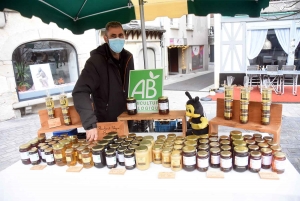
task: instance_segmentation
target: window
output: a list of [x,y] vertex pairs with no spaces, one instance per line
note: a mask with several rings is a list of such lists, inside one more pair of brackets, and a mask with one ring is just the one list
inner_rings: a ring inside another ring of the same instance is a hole
[[[147,53],[148,65],[148,69],[156,69],[156,62],[155,53],[153,49],[149,48],[147,48]],[[139,68],[136,69],[147,69],[144,66],[144,61],[143,52],[144,51],[140,50],[139,55]]]
[[59,41],[35,41],[37,42],[32,42],[21,45],[14,50],[12,57],[19,101],[23,101],[38,98],[45,97],[48,90],[51,95],[59,94],[63,91],[67,93],[72,91],[79,75],[78,69],[77,54],[73,46],[65,42]]

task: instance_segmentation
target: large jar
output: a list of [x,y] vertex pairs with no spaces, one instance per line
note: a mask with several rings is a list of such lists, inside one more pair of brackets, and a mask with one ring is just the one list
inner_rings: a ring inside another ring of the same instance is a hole
[[106,160],[107,168],[112,169],[112,168],[116,168],[117,166],[116,150],[114,149],[108,149],[105,154]]
[[124,151],[128,148],[124,147],[119,147],[117,150],[117,157],[119,165],[124,166],[125,166],[124,153]]
[[201,172],[206,172],[208,170],[209,164],[209,155],[207,151],[198,151],[197,154],[197,170]]
[[238,172],[243,172],[247,170],[248,168],[248,161],[249,157],[248,148],[244,146],[235,146],[234,149],[234,160],[233,169]]
[[56,165],[61,166],[67,165],[66,164],[66,162],[65,147],[61,144],[58,143],[53,145],[53,151],[56,164]]
[[182,165],[184,170],[188,171],[192,171],[196,169],[196,148],[193,146],[184,146],[182,150],[183,160],[183,165]]
[[135,158],[134,153],[134,151],[132,150],[126,150],[125,149],[124,154],[125,167],[127,170],[131,170],[135,168],[136,166]]
[[171,156],[172,148],[168,147],[164,147],[166,148],[163,148],[162,153],[162,165],[163,167],[167,167],[167,168],[171,167]]
[[137,147],[135,151],[136,163],[136,168],[140,170],[147,170],[150,166],[150,162],[149,158],[148,147],[144,145],[140,145],[142,146]]
[[31,145],[28,143],[26,144],[24,144],[19,147],[20,156],[23,164],[26,165],[31,164],[30,158],[29,155],[29,150],[31,149]]
[[140,146],[147,146],[148,150],[147,148],[148,158],[149,162],[152,162],[153,161],[152,156],[152,144],[150,140],[144,140],[140,142]]
[[158,104],[159,114],[164,115],[169,113],[169,102],[168,97],[164,96],[160,97],[158,99]]
[[215,168],[219,168],[220,166],[220,148],[216,148],[216,147],[214,148],[210,148],[210,157],[209,164],[210,162],[210,167]]
[[41,163],[41,160],[38,153],[38,149],[36,147],[32,147],[29,151],[29,155],[30,159],[32,165],[37,165]]
[[281,152],[275,152],[273,157],[272,164],[272,171],[278,173],[276,174],[280,174],[284,173],[286,164],[286,157],[285,153]]
[[263,148],[259,151],[261,151],[262,157],[262,167],[263,169],[267,169],[271,168],[272,158],[272,150],[269,148]]
[[182,168],[182,159],[181,152],[177,150],[173,150],[171,154],[171,170],[174,171],[180,171]]
[[154,145],[152,152],[153,156],[152,155],[153,161],[153,163],[157,164],[161,164],[162,162],[162,146],[161,144],[158,144]]
[[82,154],[83,169],[84,168],[88,168],[86,169],[90,168],[94,166],[92,158],[92,154],[90,150],[88,149],[84,149],[81,154]]
[[70,149],[66,149],[66,156],[67,166],[75,166],[77,164],[77,160],[75,156],[75,152],[73,148],[68,148]]
[[128,97],[127,100],[127,111],[128,115],[133,115],[137,114],[137,103],[135,98],[133,97]]
[[92,154],[94,165],[97,168],[102,168],[106,166],[106,162],[105,155],[104,146],[102,145],[97,145],[93,147],[92,148]]
[[55,163],[53,151],[53,148],[49,147],[50,148],[45,149],[45,156],[47,165],[54,165]]
[[250,154],[250,158],[249,156],[250,160],[249,167],[249,171],[255,173],[259,172],[261,168],[261,153],[258,151],[251,151]]
[[230,151],[221,151],[220,156],[220,170],[224,172],[228,172],[232,170],[232,155]]

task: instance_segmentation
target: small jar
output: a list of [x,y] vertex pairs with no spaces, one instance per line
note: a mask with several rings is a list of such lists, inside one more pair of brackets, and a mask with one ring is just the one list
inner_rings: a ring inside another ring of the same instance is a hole
[[78,163],[81,164],[82,164],[82,151],[86,148],[88,147],[85,146],[81,146],[77,148],[78,159]]
[[148,150],[147,148],[148,156],[149,163],[153,161],[152,156],[152,151],[153,147],[152,149],[152,144],[150,140],[144,140],[140,142],[140,146],[147,146]]
[[127,111],[128,115],[133,115],[137,114],[137,102],[135,98],[133,97],[128,97],[126,102],[127,104]]
[[136,163],[136,168],[140,170],[146,170],[150,167],[150,163],[148,151],[148,147],[144,145],[140,145],[142,146],[137,147],[135,151]]
[[246,135],[243,135],[243,139],[244,141],[249,140],[253,139],[252,138],[252,135],[248,134],[244,134]]
[[78,139],[77,135],[71,135],[73,136],[68,136],[68,140],[71,141],[72,146],[73,144],[77,144],[78,143]]
[[86,142],[86,139],[78,139],[78,142],[81,147],[83,143]]
[[182,157],[180,151],[176,150],[173,150],[171,154],[171,170],[174,171],[180,171],[182,168]]
[[249,152],[255,151],[259,151],[260,149],[258,145],[250,145],[248,146]]
[[119,165],[124,166],[125,166],[124,155],[124,151],[128,148],[126,147],[119,147],[117,150],[117,157]]
[[158,134],[157,139],[160,139],[165,140],[166,138],[166,136],[164,135],[159,135]]
[[195,141],[196,141],[200,138],[196,135],[190,135],[186,137],[186,141],[192,140]]
[[231,142],[236,141],[234,140],[239,140],[243,141],[244,137],[243,139],[243,136],[232,136],[231,138]]
[[231,149],[232,149],[230,145],[224,145],[220,147],[221,151],[231,151]]
[[30,158],[29,155],[29,150],[31,149],[31,145],[28,143],[26,144],[24,144],[19,147],[20,156],[23,164],[26,165],[31,164]]
[[234,160],[233,169],[238,172],[243,172],[247,170],[248,168],[248,156],[249,158],[248,148],[244,146],[235,146],[234,149]]
[[250,172],[257,173],[260,171],[262,162],[261,153],[262,152],[256,151],[251,151],[250,154],[249,170]]
[[233,112],[232,114],[232,109],[228,109],[224,108],[224,119],[227,120],[232,120]]
[[245,124],[248,123],[248,109],[246,113],[246,110],[242,111],[240,113],[240,122],[241,124]]
[[121,145],[121,143],[125,140],[121,139],[118,138],[118,139],[114,141],[114,143],[119,145],[120,147]]
[[66,126],[72,125],[72,122],[70,116],[66,115],[63,115],[64,123]]
[[201,172],[206,172],[208,170],[209,164],[209,155],[207,151],[198,151],[197,154],[197,170]]
[[261,124],[264,125],[269,125],[270,123],[270,114],[268,114],[262,113],[261,116]]
[[50,148],[45,149],[45,156],[47,165],[51,165],[50,166],[55,164],[55,161],[53,152],[53,148],[49,147]]
[[90,168],[94,166],[92,158],[92,154],[90,150],[86,148],[86,149],[83,150],[81,154],[82,154],[82,155],[83,168],[87,168],[86,169]]
[[275,145],[270,147],[272,151],[273,155],[275,152],[281,152],[282,150],[282,149],[279,145]]
[[172,148],[168,147],[164,148],[162,150],[162,166],[167,168],[171,167],[171,156]]
[[231,137],[234,136],[242,136],[242,132],[237,130],[233,130],[231,131],[230,132],[229,138],[231,141]]
[[106,166],[106,162],[105,155],[104,146],[102,145],[97,145],[93,147],[92,148],[92,154],[94,165],[97,168],[102,168]]
[[182,150],[183,161],[182,166],[184,170],[188,171],[192,171],[196,169],[196,148],[193,146],[184,146]]
[[29,157],[32,165],[37,165],[41,163],[41,160],[38,153],[38,149],[36,147],[32,147],[29,151]]
[[70,149],[66,149],[66,158],[67,166],[75,166],[77,164],[77,160],[75,156],[75,152],[73,148],[68,148]]
[[110,169],[118,167],[117,166],[117,162],[116,153],[115,149],[108,149],[105,154],[107,167],[108,168]]
[[280,174],[284,173],[286,164],[286,157],[285,153],[281,152],[275,152],[273,157],[272,164],[272,171],[278,173],[276,174]]
[[124,153],[124,159],[125,167],[127,170],[131,170],[135,168],[136,166],[135,158],[134,153],[134,151],[132,150],[125,150]]
[[164,115],[169,114],[169,102],[168,97],[164,96],[160,97],[158,99],[158,105],[159,113],[160,115]]
[[221,152],[220,148],[210,148],[210,157],[209,164],[210,162],[210,167],[215,168],[219,168],[220,166],[220,150]]
[[159,145],[154,145],[153,148],[152,155],[153,153],[152,157],[153,159],[153,163],[157,164],[161,164],[162,162],[162,146],[161,144]]
[[45,152],[45,148],[46,149],[50,147],[47,145],[43,146],[40,148],[41,157],[41,160],[44,162],[46,162]]
[[127,138],[127,135],[121,135],[117,138],[124,140]]
[[66,165],[66,161],[65,148],[62,144],[56,143],[58,144],[53,145],[53,151],[56,164],[56,165],[61,166],[62,166]]
[[135,140],[134,139],[131,143],[132,145],[136,145],[139,146],[140,142],[141,141]]
[[272,160],[272,150],[269,148],[263,148],[259,151],[261,151],[262,157],[262,167],[263,169],[267,169],[271,168]]
[[200,144],[198,147],[198,151],[204,151],[209,152],[209,145],[207,144]]
[[224,172],[228,172],[232,170],[232,155],[230,151],[221,151],[220,156],[220,170]]

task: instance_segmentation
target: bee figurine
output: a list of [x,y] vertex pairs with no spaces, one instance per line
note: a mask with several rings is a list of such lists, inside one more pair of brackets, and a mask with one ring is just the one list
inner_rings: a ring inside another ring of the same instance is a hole
[[193,99],[190,94],[189,92],[185,92],[186,95],[189,99],[186,104],[186,116],[190,117],[189,121],[191,125],[192,130],[192,134],[197,135],[208,134],[209,129],[208,120],[204,115],[204,113],[202,105],[199,100],[199,97],[197,96]]

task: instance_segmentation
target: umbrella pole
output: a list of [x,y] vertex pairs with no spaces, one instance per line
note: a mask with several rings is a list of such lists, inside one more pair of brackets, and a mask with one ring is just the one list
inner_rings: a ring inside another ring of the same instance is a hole
[[140,20],[141,18],[141,28],[142,40],[143,50],[144,64],[144,68],[147,69],[148,69],[148,65],[147,50],[146,38],[145,27],[144,10],[144,2],[143,0],[139,0]]

